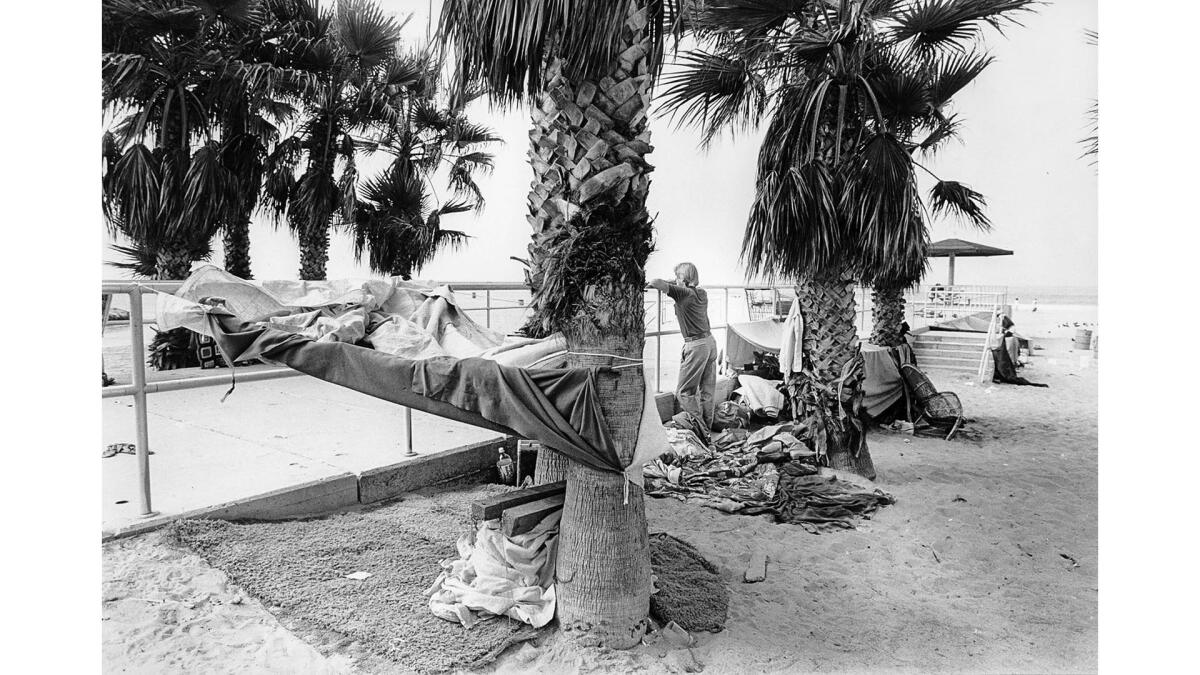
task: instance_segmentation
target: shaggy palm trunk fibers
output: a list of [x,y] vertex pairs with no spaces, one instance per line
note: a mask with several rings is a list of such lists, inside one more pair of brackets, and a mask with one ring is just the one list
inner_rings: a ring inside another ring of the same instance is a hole
[[[799,418],[807,420],[815,432],[823,436],[817,443],[825,446],[828,464],[834,469],[850,471],[872,480],[876,475],[867,445],[864,431],[854,418],[857,406],[853,403],[861,401],[863,380],[862,360],[855,322],[854,282],[847,279],[810,279],[797,284],[797,300],[805,320],[803,347],[805,363],[811,365],[819,384],[832,389],[832,395],[818,393],[814,399],[797,400],[793,393],[793,405]],[[793,390],[806,375],[793,375],[791,382]],[[856,373],[838,383],[848,369]]]
[[871,337],[871,343],[881,346],[894,347],[903,344],[904,338],[902,329],[905,313],[905,305],[904,292],[902,288],[889,286],[876,286],[873,291],[872,298],[873,331]]
[[223,230],[224,263],[226,271],[240,278],[249,280],[253,278],[251,271],[250,244],[249,231],[251,220],[248,214],[241,217],[235,222],[227,223]]

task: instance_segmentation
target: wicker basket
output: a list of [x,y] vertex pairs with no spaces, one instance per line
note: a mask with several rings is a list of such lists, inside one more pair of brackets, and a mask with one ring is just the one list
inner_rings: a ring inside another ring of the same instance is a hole
[[905,363],[901,367],[902,375],[918,406],[923,408],[929,400],[938,394],[937,390],[927,376],[913,365]]
[[962,408],[961,403],[957,395],[951,392],[942,392],[934,395],[923,404],[925,416],[932,424],[944,426],[954,424],[962,418]]

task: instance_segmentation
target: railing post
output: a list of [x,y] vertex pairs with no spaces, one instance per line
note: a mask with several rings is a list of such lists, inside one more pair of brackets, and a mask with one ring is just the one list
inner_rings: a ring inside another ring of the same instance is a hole
[[148,425],[147,414],[145,360],[143,337],[143,307],[141,287],[130,292],[130,317],[131,345],[133,354],[132,373],[136,431],[136,454],[139,477],[140,516],[147,518],[158,514],[152,510],[149,458]]
[[418,455],[413,448],[412,412],[411,408],[405,406],[406,444],[407,450],[404,456],[407,457],[413,457]]
[[656,333],[655,337],[656,343],[655,372],[655,379],[656,393],[661,393],[661,349],[662,313],[663,307],[661,290],[656,289]]
[[491,292],[488,288],[485,292],[485,326],[489,328],[491,327]]

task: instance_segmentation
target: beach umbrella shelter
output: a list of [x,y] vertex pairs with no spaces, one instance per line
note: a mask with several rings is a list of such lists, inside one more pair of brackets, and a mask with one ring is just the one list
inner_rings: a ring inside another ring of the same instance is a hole
[[948,286],[954,286],[955,262],[957,257],[985,257],[1013,255],[1013,251],[953,238],[943,240],[930,244],[927,256],[932,257],[948,257]]

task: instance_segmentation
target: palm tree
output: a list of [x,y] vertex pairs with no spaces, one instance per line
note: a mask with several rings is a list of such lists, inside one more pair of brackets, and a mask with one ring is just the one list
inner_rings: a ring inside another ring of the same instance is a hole
[[244,143],[232,124],[238,101],[255,101],[242,117],[241,129],[252,129],[250,115],[270,110],[257,102],[269,100],[276,89],[305,87],[305,73],[258,60],[252,44],[262,40],[275,0],[249,0],[234,3],[205,0],[104,0],[102,7],[103,106],[113,123],[103,140],[103,204],[109,229],[126,237],[131,245],[114,247],[131,259],[118,264],[146,277],[183,278],[192,261],[210,256],[212,236],[247,209],[245,194],[257,192],[258,182],[232,161]]
[[[483,81],[494,103],[531,102],[530,161],[534,171],[528,219],[533,228],[528,277],[538,332],[561,331],[566,337],[572,366],[610,365],[615,357],[640,360],[644,350],[644,265],[652,248],[652,224],[645,206],[651,168],[647,114],[651,88],[660,67],[664,36],[676,2],[659,0],[446,0],[438,32],[457,53],[459,71],[467,81]],[[641,640],[648,611],[650,583],[648,542],[642,489],[627,485],[622,476],[599,472],[559,457],[552,468],[540,464],[537,481],[567,479],[566,501],[561,523],[557,569],[558,616],[561,626],[583,642],[627,649]],[[630,461],[636,442],[644,394],[643,375],[634,367],[600,376],[599,400],[621,457]]]
[[[669,80],[666,109],[703,128],[707,140],[732,125],[758,123],[770,109],[770,119],[759,155],[756,194],[743,240],[742,259],[749,273],[796,280],[798,304],[807,324],[802,348],[806,369],[787,383],[794,411],[808,422],[818,451],[832,467],[873,477],[875,473],[858,413],[861,408],[863,364],[855,328],[854,283],[895,282],[912,277],[915,260],[922,266],[926,233],[913,158],[906,118],[893,109],[915,97],[895,95],[896,88],[920,87],[927,80],[943,81],[949,89],[934,96],[949,101],[962,77],[985,58],[966,50],[985,24],[998,27],[1033,3],[1028,0],[856,0],[785,2],[754,0],[709,0],[693,19],[702,47],[683,56],[683,69]],[[972,193],[938,184],[935,195],[964,197]],[[951,207],[970,211],[980,206],[968,199]],[[932,130],[949,131],[948,119]]]
[[[885,61],[867,77],[888,126],[911,156],[931,156],[949,140],[958,137],[962,126],[956,114],[946,114],[954,96],[981,75],[993,59],[977,47],[977,35],[960,41],[963,50],[950,53],[920,50]],[[982,195],[958,181],[939,180],[931,190],[928,201],[914,211],[913,217],[925,233],[914,247],[904,252],[904,264],[874,278],[872,304],[873,328],[870,340],[873,344],[892,347],[904,343],[905,292],[920,281],[927,270],[928,214],[939,215],[945,213],[957,215],[982,231],[990,230],[990,222],[983,210],[986,205]],[[927,171],[921,164],[914,162],[915,166]]]
[[[332,12],[321,10],[317,0],[292,0],[294,36],[287,47],[317,75],[317,82],[297,100],[304,120],[296,134],[280,143],[268,159],[267,202],[278,212],[286,207],[288,225],[300,240],[300,279],[319,280],[325,279],[331,229],[336,218],[341,223],[354,223],[357,200],[358,173],[356,160],[364,142],[354,135],[384,129],[396,123],[400,114],[394,103],[395,89],[411,76],[411,65],[398,58],[396,48],[404,23],[386,14],[372,0],[339,0]],[[300,162],[305,168],[298,180],[293,176]]]
[[[377,148],[396,156],[389,169],[364,185],[353,225],[356,258],[361,261],[365,252],[372,271],[409,279],[445,248],[456,249],[470,237],[463,232],[442,227],[442,218],[447,215],[482,209],[485,200],[474,178],[477,171],[490,171],[494,158],[483,148],[500,140],[490,128],[470,122],[463,109],[477,94],[452,96],[443,108],[435,102],[436,88],[426,75],[433,70],[427,65],[420,71],[415,71],[412,84],[403,88],[408,100],[398,106],[407,113],[393,130],[377,144]],[[439,169],[445,169],[451,198],[435,206],[437,192],[433,181]],[[418,58],[413,63],[423,63],[426,59]]]
[[104,207],[110,229],[125,236],[131,245],[115,247],[132,260],[119,264],[149,278],[181,278],[187,275],[191,261],[209,256],[211,239],[229,206],[229,180],[219,161],[218,143],[211,138],[210,84],[215,60],[213,56],[224,28],[236,26],[246,16],[230,17],[201,2],[165,0],[105,0],[102,6],[103,106],[117,121],[114,129],[104,134],[102,155],[105,162],[103,185]]

